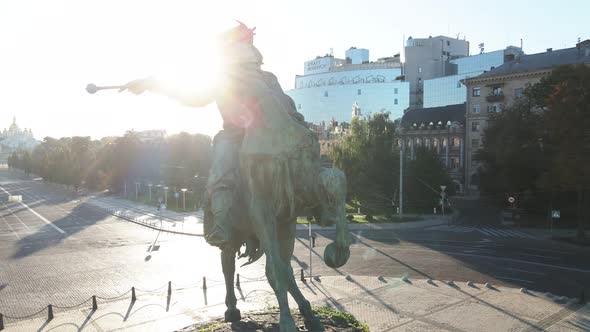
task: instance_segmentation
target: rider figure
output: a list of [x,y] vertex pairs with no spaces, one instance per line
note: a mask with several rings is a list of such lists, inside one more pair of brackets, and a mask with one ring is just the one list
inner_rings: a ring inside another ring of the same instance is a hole
[[223,129],[215,137],[213,143],[213,160],[207,184],[207,192],[214,224],[213,230],[209,233],[206,239],[210,245],[221,247],[227,244],[231,236],[231,225],[230,212],[235,203],[235,191],[239,184],[239,153],[244,135],[244,129],[256,120],[258,103],[255,97],[248,93],[248,76],[263,77],[264,83],[282,99],[291,116],[300,123],[304,123],[302,115],[297,112],[293,100],[284,93],[275,76],[269,72],[261,71],[262,56],[253,43],[254,29],[250,29],[240,22],[238,26],[222,33],[220,37],[223,49],[225,53],[223,85],[210,92],[195,91],[183,92],[160,83],[154,78],[136,80],[126,84],[126,89],[135,94],[140,94],[147,90],[174,98],[186,106],[201,107],[215,101],[223,119]]

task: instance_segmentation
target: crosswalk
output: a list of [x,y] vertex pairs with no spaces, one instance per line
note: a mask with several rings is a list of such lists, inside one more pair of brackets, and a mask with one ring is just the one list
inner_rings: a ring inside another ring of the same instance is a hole
[[501,228],[480,227],[470,226],[446,225],[442,225],[426,228],[429,230],[433,230],[450,232],[459,233],[478,232],[486,236],[497,237],[507,237],[529,239],[536,239],[536,237],[527,233],[521,231]]

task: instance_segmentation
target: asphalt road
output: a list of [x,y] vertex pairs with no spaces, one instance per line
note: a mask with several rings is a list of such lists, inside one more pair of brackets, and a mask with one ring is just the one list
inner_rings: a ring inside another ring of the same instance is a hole
[[[0,170],[0,312],[15,315],[23,315],[44,307],[49,303],[66,306],[75,304],[93,295],[112,297],[127,291],[133,286],[139,289],[150,290],[165,286],[170,279],[175,285],[198,286],[206,275],[210,284],[223,279],[218,249],[210,247],[200,238],[159,232],[128,222],[96,209],[84,202],[84,198],[55,185],[45,184],[37,179],[22,179],[6,170]],[[590,250],[546,240],[514,235],[520,233],[481,231],[475,228],[434,227],[429,229],[418,229],[399,231],[372,230],[358,231],[352,234],[355,241],[351,248],[351,259],[345,266],[337,270],[326,267],[320,259],[334,232],[320,232],[312,252],[313,275],[375,275],[446,280],[483,282],[520,287],[572,297],[578,296],[582,287],[590,288]],[[295,270],[308,269],[309,251],[307,232],[301,231],[297,238],[293,265]],[[263,275],[263,260],[238,270],[243,277],[259,277]],[[7,201],[8,194],[24,196],[22,203]]]

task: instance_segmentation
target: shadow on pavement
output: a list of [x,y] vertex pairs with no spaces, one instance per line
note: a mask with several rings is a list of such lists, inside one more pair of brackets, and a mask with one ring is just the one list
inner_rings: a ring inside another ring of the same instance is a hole
[[[21,238],[16,244],[17,248],[16,252],[12,256],[13,259],[20,259],[28,256],[52,246],[57,245],[65,239],[109,217],[110,215],[100,211],[91,208],[83,204],[75,206],[66,216],[52,222],[52,224],[45,224],[34,233]],[[72,224],[72,220],[70,217],[76,215],[82,216],[83,223],[79,224]],[[65,231],[65,233],[59,233],[52,225],[53,225]]]

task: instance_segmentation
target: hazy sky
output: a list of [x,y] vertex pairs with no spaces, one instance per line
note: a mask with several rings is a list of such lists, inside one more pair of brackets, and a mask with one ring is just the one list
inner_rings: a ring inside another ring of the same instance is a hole
[[256,28],[255,43],[265,58],[264,69],[274,72],[285,89],[292,89],[295,74],[302,74],[304,61],[327,53],[333,47],[335,57],[343,57],[344,51],[352,46],[369,49],[371,60],[401,52],[404,36],[423,37],[442,35],[466,37],[471,43],[471,53],[477,52],[477,45],[483,42],[487,51],[497,50],[509,45],[519,45],[522,37],[525,52],[529,54],[543,51],[550,47],[556,49],[574,46],[578,37],[585,39],[590,38],[586,15],[590,10],[590,0],[570,1],[473,1],[397,1],[393,0],[337,1],[224,1],[70,0],[1,0],[0,5],[0,128],[9,127],[14,114],[20,126],[33,129],[36,138],[81,135],[96,138],[112,135],[121,135],[126,130],[165,129],[170,134],[183,131],[213,134],[220,128],[221,122],[214,105],[204,109],[185,108],[166,98],[149,95],[135,96],[108,90],[90,96],[84,89],[90,81],[99,85],[123,84],[132,79],[154,74],[186,76],[190,73],[201,84],[209,83],[212,66],[208,65],[214,54],[209,46],[211,37],[217,32],[232,26],[232,19],[238,19]]

